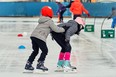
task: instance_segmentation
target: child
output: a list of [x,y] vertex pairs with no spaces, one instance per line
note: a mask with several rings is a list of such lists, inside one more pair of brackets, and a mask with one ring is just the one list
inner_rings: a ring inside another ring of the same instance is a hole
[[52,34],[52,36],[57,43],[61,46],[61,51],[60,51],[57,65],[57,70],[55,71],[61,71],[68,72],[72,71],[71,72],[75,70],[77,68],[73,66],[71,66],[70,62],[71,48],[70,41],[70,37],[75,34],[79,35],[80,31],[82,30],[84,25],[85,25],[84,21],[80,21],[80,17],[78,17],[74,20],[70,20],[66,23],[60,24],[58,26],[62,27],[66,30],[64,31],[66,32],[62,33],[51,32]]
[[58,19],[59,19],[57,23],[63,23],[63,15],[66,10],[66,7],[58,0],[56,0],[56,4],[57,3],[59,8],[58,9],[56,13],[57,13],[58,17]]
[[112,13],[108,18],[108,19],[112,18],[113,19],[112,23],[111,28],[115,28],[116,24],[116,7],[112,7]]
[[70,11],[72,12],[74,16],[73,17],[74,21],[77,17],[81,17],[82,13],[85,12],[89,18],[90,15],[89,12],[85,9],[83,5],[80,1],[81,0],[76,0],[72,3],[71,4]]
[[48,68],[44,66],[44,62],[46,57],[48,53],[48,49],[46,43],[46,39],[50,32],[51,31],[59,32],[63,32],[66,31],[62,28],[56,26],[52,20],[53,14],[53,13],[52,9],[48,6],[44,6],[41,10],[41,12],[42,16],[40,17],[38,23],[39,21],[39,23],[32,33],[30,38],[31,38],[32,43],[32,47],[33,51],[29,57],[25,66],[25,72],[33,72],[34,68],[32,65],[35,58],[39,52],[39,48],[40,48],[42,52],[40,56],[41,57],[39,57],[37,62],[38,62],[36,67],[36,71],[37,73],[46,72],[48,71]]

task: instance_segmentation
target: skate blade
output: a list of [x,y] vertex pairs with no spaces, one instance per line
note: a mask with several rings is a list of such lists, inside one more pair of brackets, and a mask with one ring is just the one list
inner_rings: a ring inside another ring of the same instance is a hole
[[75,69],[66,69],[65,68],[64,73],[77,73],[77,70]]
[[43,74],[48,74],[48,71],[45,71],[36,69],[34,72],[34,73]]
[[64,70],[64,73],[77,73],[77,70],[75,69],[71,70]]
[[64,72],[64,70],[56,70],[53,72]]
[[24,70],[23,73],[33,73],[33,71],[31,70]]

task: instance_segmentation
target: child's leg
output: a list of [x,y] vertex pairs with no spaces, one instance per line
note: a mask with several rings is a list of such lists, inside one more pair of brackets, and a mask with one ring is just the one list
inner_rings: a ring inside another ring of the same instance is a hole
[[[23,72],[29,72],[34,70],[34,67],[32,65],[33,62],[38,53],[39,49],[39,47],[37,43],[37,39],[32,37],[31,39],[32,41],[32,47],[33,51],[29,57],[25,66],[25,71]],[[29,70],[31,71],[28,71]]]
[[32,47],[33,51],[29,57],[28,62],[33,63],[33,62],[39,51],[39,47],[37,43],[38,41],[37,40],[39,39],[32,37],[31,36],[32,43]]
[[40,48],[42,52],[38,60],[37,66],[36,67],[36,71],[35,72],[40,73],[43,72],[41,73],[45,72],[45,74],[48,70],[48,68],[44,66],[44,62],[46,57],[48,53],[48,49],[46,43],[44,41],[40,40],[38,40],[38,43],[37,41],[39,48],[40,46]]
[[52,32],[52,35],[54,39],[60,46],[62,48],[59,54],[57,65],[57,67],[61,68],[60,67],[62,68],[64,61],[65,48],[65,38],[64,34]]
[[40,61],[44,61],[48,53],[48,49],[46,43],[44,41],[40,40],[39,41],[38,43],[40,48],[42,52],[39,59],[38,58],[38,63]]
[[57,23],[60,23],[61,19],[60,21],[60,14],[58,14],[58,19]]
[[75,71],[73,70],[77,68],[73,66],[72,67],[70,63],[71,51],[71,47],[70,42],[67,46],[66,44],[66,49],[65,56],[64,61],[65,59],[64,64],[64,71],[67,71],[68,73],[68,69],[70,71]]
[[62,11],[61,11],[60,15],[61,15],[60,19],[62,24],[63,22],[63,15],[65,11],[66,10]]

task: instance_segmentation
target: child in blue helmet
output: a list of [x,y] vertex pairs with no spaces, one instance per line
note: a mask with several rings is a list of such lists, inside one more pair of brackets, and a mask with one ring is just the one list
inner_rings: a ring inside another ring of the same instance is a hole
[[111,28],[115,28],[116,22],[116,7],[112,7],[112,13],[108,18],[108,19],[112,18],[113,19],[112,23]]

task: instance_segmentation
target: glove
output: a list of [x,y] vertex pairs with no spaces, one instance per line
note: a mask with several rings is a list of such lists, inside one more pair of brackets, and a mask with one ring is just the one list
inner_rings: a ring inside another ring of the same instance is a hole
[[90,14],[87,14],[88,17],[90,17]]

